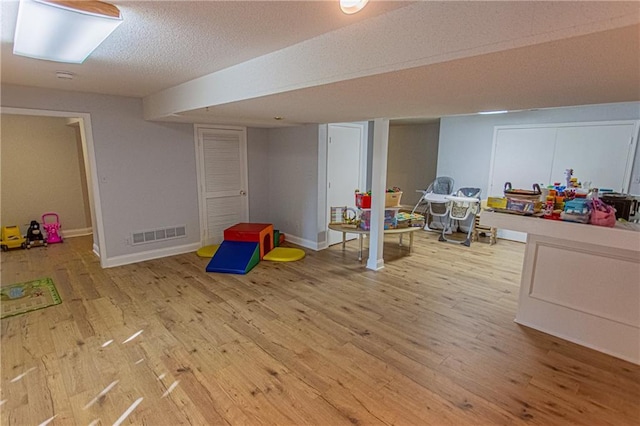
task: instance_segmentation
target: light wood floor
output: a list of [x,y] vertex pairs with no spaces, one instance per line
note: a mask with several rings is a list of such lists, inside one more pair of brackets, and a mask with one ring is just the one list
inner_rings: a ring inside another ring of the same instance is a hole
[[514,324],[523,245],[500,240],[495,246],[474,242],[470,248],[437,241],[437,234],[418,232],[414,254],[406,257],[390,236],[385,248],[385,270],[372,272],[357,261],[356,242],[349,243],[344,253],[339,245],[321,252],[308,251],[303,261],[282,264],[262,262],[246,276],[204,273],[207,260],[188,254],[128,266],[102,270],[91,251],[91,238],[78,237],[47,248],[13,251],[2,255],[2,285],[52,276],[63,298],[63,304],[1,321],[1,425],[37,425],[52,418],[55,425],[121,424],[339,425],[346,424],[445,425],[540,424],[631,425],[640,423],[640,367]]

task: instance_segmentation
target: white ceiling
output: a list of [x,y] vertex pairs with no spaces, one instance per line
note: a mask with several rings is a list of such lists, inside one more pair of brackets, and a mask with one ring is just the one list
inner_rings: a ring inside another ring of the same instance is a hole
[[[397,2],[371,1],[361,13],[349,16],[340,13],[337,1],[113,1],[121,10],[125,22],[80,66],[18,57],[11,53],[18,2],[2,0],[2,23],[1,78],[3,83],[144,98],[145,115],[147,119],[188,122],[233,124],[270,127],[298,124],[363,120],[381,117],[396,119],[423,119],[495,109],[513,110],[640,100],[640,2],[535,2],[513,1],[489,2]],[[56,79],[55,71],[67,70],[76,74],[72,81]]]

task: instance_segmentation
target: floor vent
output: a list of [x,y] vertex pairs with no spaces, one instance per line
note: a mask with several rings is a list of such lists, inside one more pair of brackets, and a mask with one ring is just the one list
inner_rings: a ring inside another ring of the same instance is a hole
[[135,232],[131,234],[131,244],[134,245],[180,238],[186,237],[186,227],[184,224],[179,226],[143,231]]

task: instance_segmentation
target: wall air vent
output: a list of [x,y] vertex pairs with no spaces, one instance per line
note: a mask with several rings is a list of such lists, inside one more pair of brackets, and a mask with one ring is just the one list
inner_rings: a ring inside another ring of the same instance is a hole
[[171,227],[156,229],[152,230],[138,231],[132,233],[130,240],[131,245],[135,245],[174,239],[186,237],[186,225],[180,225]]

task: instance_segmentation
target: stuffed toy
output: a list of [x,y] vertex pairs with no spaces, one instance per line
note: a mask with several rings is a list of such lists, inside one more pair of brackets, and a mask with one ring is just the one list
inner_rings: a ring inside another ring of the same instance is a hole
[[40,228],[40,224],[36,221],[32,220],[27,231],[26,239],[27,241],[27,247],[28,249],[34,246],[47,246],[47,243]]

